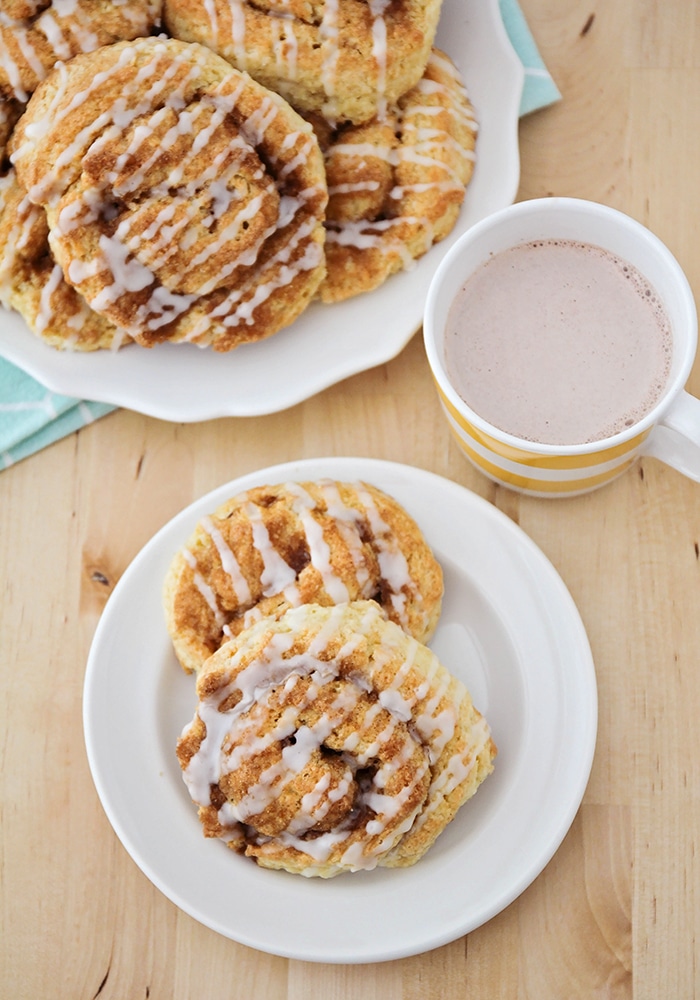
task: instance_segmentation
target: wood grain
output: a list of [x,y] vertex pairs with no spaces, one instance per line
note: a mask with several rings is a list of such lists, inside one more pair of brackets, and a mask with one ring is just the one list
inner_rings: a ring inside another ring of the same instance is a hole
[[[121,410],[0,474],[0,996],[14,999],[103,1000],[221,998],[410,1000],[618,998],[687,1000],[700,992],[700,872],[698,842],[700,835],[700,488],[650,458],[596,494],[560,502],[523,498],[493,485],[465,463],[454,447],[438,407],[418,336],[395,360],[337,385],[286,412],[258,418],[178,426]],[[133,557],[152,534],[195,497],[250,470],[291,459],[326,455],[362,455],[415,464],[460,482],[500,508],[534,539],[565,579],[585,622],[596,662],[600,704],[598,748],[585,800],[564,842],[546,869],[514,903],[476,932],[427,954],[395,962],[355,966],[316,965],[271,957],[224,939],[179,911],[139,871],[112,832],[91,781],[82,734],[82,683],[91,638],[107,597]],[[695,290],[700,287],[697,163],[700,159],[700,15],[694,3],[625,0],[522,0],[523,10],[564,100],[521,121],[521,198],[563,194],[591,198],[622,209],[654,229],[681,261]],[[700,394],[700,366],[696,365],[688,387]]]

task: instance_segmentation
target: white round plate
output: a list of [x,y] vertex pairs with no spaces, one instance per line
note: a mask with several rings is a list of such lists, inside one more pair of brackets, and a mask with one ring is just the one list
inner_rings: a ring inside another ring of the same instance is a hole
[[[90,768],[104,809],[124,847],[149,879],[186,913],[225,936],[262,951],[301,960],[334,963],[377,962],[417,954],[457,939],[499,913],[530,884],[554,854],[575,816],[588,780],[596,740],[597,692],[591,652],[579,614],[561,578],[534,543],[500,511],[456,483],[408,466],[359,458],[329,458],[294,462],[250,474],[201,498],[163,527],[132,562],[113,592],[98,625],[88,661],[84,693],[84,727]],[[177,665],[164,624],[160,590],[169,564],[200,518],[228,498],[257,484],[323,478],[374,483],[400,501],[417,521],[445,569],[444,611],[432,646],[447,667],[467,684],[475,703],[489,721],[499,750],[494,771],[415,867],[343,874],[327,881],[265,870],[217,842],[205,839],[174,754],[177,737],[195,710],[194,680]]]
[[169,421],[192,422],[227,416],[253,416],[282,410],[349,376],[386,362],[398,354],[420,327],[428,285],[437,266],[455,239],[477,220],[515,200],[519,178],[518,116],[524,71],[508,39],[499,14],[498,0],[444,0],[437,41],[461,68],[480,123],[476,167],[458,223],[448,238],[431,249],[412,270],[397,274],[374,292],[329,307],[314,302],[294,324],[264,342],[242,346],[226,356],[190,345],[164,344],[148,350],[132,346],[117,352],[62,352],[51,348],[30,332],[20,316],[0,309],[0,354],[55,392],[124,407]]

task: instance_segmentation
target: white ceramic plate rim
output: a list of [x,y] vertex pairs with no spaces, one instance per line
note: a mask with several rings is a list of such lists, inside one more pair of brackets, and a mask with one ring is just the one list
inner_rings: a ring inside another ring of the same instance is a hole
[[118,352],[67,353],[55,350],[30,333],[21,316],[0,309],[0,355],[20,367],[55,393],[121,406],[155,417],[180,422],[193,422],[227,416],[254,416],[286,409],[347,377],[390,360],[401,351],[420,327],[427,290],[433,273],[455,239],[476,221],[514,201],[519,181],[518,118],[524,70],[511,45],[501,21],[498,0],[444,0],[437,41],[461,68],[480,123],[476,166],[457,225],[448,238],[431,249],[412,270],[395,275],[375,292],[329,307],[314,302],[294,324],[266,341],[241,347],[226,356],[189,345],[161,345],[148,351],[134,346]]
[[[421,953],[454,940],[482,925],[513,901],[534,880],[555,853],[576,815],[588,781],[596,741],[597,693],[593,660],[581,618],[563,581],[535,543],[502,512],[458,484],[425,471],[399,464],[362,458],[322,458],[292,462],[248,474],[201,497],[164,526],[138,554],[114,589],[96,629],[86,669],[83,712],[87,755],[98,795],[114,830],[136,864],[171,901],[202,924],[238,942],[278,956],[329,963],[379,962]],[[499,750],[495,770],[420,862],[412,868],[355,873],[324,880],[266,871],[215,842],[204,839],[175,758],[174,741],[195,710],[194,682],[177,666],[164,625],[160,593],[167,566],[200,517],[231,496],[256,484],[322,478],[370,481],[397,498],[417,520],[445,569],[446,591],[442,618],[432,645],[445,664],[468,684],[474,700],[491,724]]]

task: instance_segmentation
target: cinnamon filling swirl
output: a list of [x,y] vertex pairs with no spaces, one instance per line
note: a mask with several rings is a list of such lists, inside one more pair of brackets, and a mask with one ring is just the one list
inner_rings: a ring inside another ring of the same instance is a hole
[[66,278],[92,309],[146,347],[164,340],[193,342],[223,350],[271,335],[305,309],[325,271],[323,222],[327,193],[321,155],[311,128],[283,101],[203,47],[165,39],[145,38],[104,48],[61,65],[37,92],[13,134],[11,149],[17,174],[31,201],[46,210],[51,251]]

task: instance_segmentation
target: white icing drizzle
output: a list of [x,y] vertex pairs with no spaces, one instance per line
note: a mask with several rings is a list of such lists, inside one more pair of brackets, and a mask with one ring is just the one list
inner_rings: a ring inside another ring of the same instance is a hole
[[418,832],[452,792],[466,781],[491,739],[491,730],[483,716],[479,716],[472,726],[470,743],[463,752],[452,755],[443,769],[437,773],[430,786],[425,807],[417,817],[412,828],[412,832]]
[[407,628],[408,620],[406,611],[407,593],[420,603],[420,593],[410,574],[406,556],[400,548],[392,531],[382,518],[371,494],[368,490],[361,487],[357,490],[359,498],[364,506],[373,537],[374,546],[377,550],[381,576],[389,584],[391,604],[403,626]]
[[224,571],[230,579],[238,603],[244,605],[251,600],[250,588],[233,551],[225,540],[221,532],[214,524],[210,517],[205,516],[200,523],[204,531],[210,536],[217,550]]
[[326,0],[323,7],[323,13],[319,31],[321,46],[321,81],[326,98],[322,108],[323,113],[329,121],[333,121],[337,118],[336,85],[337,65],[339,54],[338,0]]
[[209,26],[207,34],[211,42],[212,48],[216,49],[219,39],[219,25],[215,0],[203,0],[203,8],[209,20]]
[[50,9],[46,9],[41,16],[40,20],[41,26],[47,39],[50,43],[57,60],[68,60],[73,54],[69,43],[65,37],[60,25]]
[[352,560],[359,591],[358,596],[365,598],[371,598],[374,588],[374,583],[370,575],[366,560],[364,556],[360,534],[360,528],[362,513],[354,508],[343,503],[337,483],[330,480],[319,480],[318,486],[326,506],[328,516],[332,518],[339,533]]
[[[61,0],[54,0],[54,5],[58,11],[61,6],[67,6],[72,19],[67,26],[78,52],[85,52],[92,51],[99,46],[99,37],[95,30],[94,20],[82,9],[78,3],[70,3],[61,5]],[[42,23],[41,17],[38,23]]]
[[395,219],[384,219],[373,222],[345,222],[341,224],[329,223],[327,228],[326,239],[328,243],[336,243],[343,246],[351,246],[361,250],[377,250],[385,254],[395,254],[399,257],[403,270],[409,270],[416,266],[416,259],[408,249],[402,230],[406,225],[415,226],[417,232],[422,234],[423,249],[427,250],[433,243],[433,227],[428,217],[417,217],[403,216]]
[[393,165],[399,163],[399,155],[395,146],[376,144],[369,142],[360,143],[342,142],[337,142],[330,147],[326,155],[327,159],[331,159],[338,155],[353,157],[381,159]]
[[[228,666],[230,680],[214,693],[201,697],[197,714],[207,733],[182,773],[193,801],[204,808],[211,804],[211,788],[268,749],[282,743],[281,751],[272,762],[253,774],[244,794],[235,802],[229,801],[217,812],[224,839],[234,839],[244,823],[248,839],[257,844],[262,855],[276,843],[297,851],[323,866],[332,855],[337,858],[336,870],[373,868],[407,831],[429,814],[467,776],[476,756],[490,738],[487,724],[479,722],[477,749],[462,750],[433,773],[429,787],[439,801],[423,798],[408,810],[407,804],[454,734],[458,708],[446,695],[451,679],[433,656],[429,675],[416,692],[414,661],[419,644],[401,635],[408,648],[389,685],[381,689],[379,678],[385,675],[391,656],[396,663],[397,646],[378,646],[363,677],[343,677],[340,671],[344,649],[331,655],[329,648],[343,626],[347,605],[318,611],[317,632],[304,653],[291,653],[297,629],[311,627],[304,608],[288,611],[282,626],[290,630],[273,632],[264,623],[253,638],[262,642],[258,655],[242,670],[237,669],[246,648],[232,650]],[[300,798],[298,809],[275,839],[255,833],[255,820],[310,765],[318,769],[317,783]],[[318,760],[318,751],[347,719],[357,728],[346,741],[340,768],[333,773]],[[333,807],[353,790],[354,802],[335,828],[305,838]],[[316,702],[326,683],[342,684],[340,692],[311,725],[304,721],[304,711]],[[370,603],[351,639],[353,645],[371,633],[382,617],[378,607]],[[371,727],[380,717],[385,725],[369,744]],[[412,709],[429,694],[416,718]],[[358,773],[371,766],[373,773],[362,779]],[[304,684],[303,698],[295,694],[298,684]],[[313,864],[303,874],[316,874]],[[238,695],[238,702],[231,708],[232,695]],[[368,690],[379,697],[368,701]],[[271,712],[277,722],[269,726]]]
[[54,316],[54,311],[51,305],[51,297],[56,289],[64,279],[62,270],[59,265],[54,264],[49,279],[42,288],[40,296],[39,311],[35,323],[35,332],[41,335],[46,329]]
[[32,45],[30,40],[28,31],[20,25],[14,25],[13,30],[14,36],[23,57],[30,68],[39,80],[43,79],[45,72],[44,67],[35,49]]
[[[14,283],[16,258],[18,254],[27,244],[31,234],[33,214],[36,210],[26,195],[20,202],[14,214],[13,224],[7,238],[0,247],[0,299],[3,303],[8,304]],[[15,181],[11,171],[5,175],[0,177],[0,200],[3,212],[7,210],[7,199]]]
[[[29,94],[22,84],[19,69],[16,62],[12,57],[5,43],[1,33],[0,34],[0,63],[5,69],[14,97],[21,102],[25,102],[29,99]],[[8,20],[6,15],[0,13],[0,27],[4,27]]]
[[[311,153],[314,145],[314,141],[311,136],[302,137],[300,133],[295,132],[288,135],[284,141],[281,148],[283,152],[301,143],[297,155],[279,168],[278,175],[280,179],[284,179],[306,161]],[[315,193],[313,192],[308,192],[307,197]]]
[[323,582],[323,587],[334,603],[340,604],[349,600],[348,588],[332,567],[330,548],[324,537],[323,527],[313,515],[316,505],[311,495],[298,484],[288,483],[286,488],[296,499],[293,508],[303,527],[309,548],[311,563],[320,574]]
[[380,186],[378,181],[369,180],[364,182],[345,183],[336,185],[329,186],[329,196],[367,191],[374,191],[378,190]]
[[386,23],[383,16],[390,0],[368,0],[373,19],[372,30],[372,38],[373,42],[372,53],[377,65],[377,117],[381,119],[385,117],[387,105],[386,98],[387,41],[387,34]]
[[218,626],[223,628],[224,622],[224,618],[219,606],[215,595],[210,585],[206,582],[197,568],[197,562],[195,557],[189,549],[183,549],[183,556],[188,564],[194,571],[193,578],[195,586],[208,605],[214,615]]
[[290,604],[298,604],[300,599],[299,591],[296,585],[296,572],[284,560],[272,543],[259,506],[249,501],[243,506],[252,528],[254,546],[262,558],[263,570],[261,576],[262,592],[265,597],[283,594]]
[[245,70],[249,67],[246,52],[245,23],[244,0],[229,0],[229,9],[231,20],[231,36],[236,65],[241,69]]

